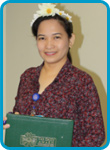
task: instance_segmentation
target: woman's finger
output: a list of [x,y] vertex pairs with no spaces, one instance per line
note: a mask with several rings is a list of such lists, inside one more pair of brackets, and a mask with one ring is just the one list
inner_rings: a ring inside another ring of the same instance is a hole
[[3,129],[7,129],[11,126],[9,124],[5,124],[4,126],[3,124]]
[[[4,125],[3,124],[3,129],[8,129],[10,126],[10,124],[5,124],[7,119],[7,117],[3,117],[3,121]],[[13,113],[17,115],[20,113],[18,112]]]
[[3,117],[3,121],[7,120],[7,117]]
[[20,113],[18,112],[13,113],[17,115]]

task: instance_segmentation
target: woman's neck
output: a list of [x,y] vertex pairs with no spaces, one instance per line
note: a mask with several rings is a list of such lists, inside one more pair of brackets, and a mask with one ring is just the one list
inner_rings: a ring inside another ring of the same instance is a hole
[[54,74],[53,75],[58,73],[66,62],[68,60],[66,59],[63,60],[55,63],[50,63],[44,62],[44,65],[42,69],[48,74],[50,75]]

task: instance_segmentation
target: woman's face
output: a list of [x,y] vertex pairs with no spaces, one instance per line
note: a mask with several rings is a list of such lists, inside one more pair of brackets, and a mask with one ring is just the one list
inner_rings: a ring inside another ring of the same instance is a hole
[[67,34],[65,30],[64,29],[64,28],[58,21],[54,19],[49,19],[51,20],[46,20],[41,22],[38,29],[37,40],[37,46],[40,54],[43,59],[46,63],[56,63],[60,61],[66,61],[67,59],[67,55],[69,47],[70,39],[69,39]]

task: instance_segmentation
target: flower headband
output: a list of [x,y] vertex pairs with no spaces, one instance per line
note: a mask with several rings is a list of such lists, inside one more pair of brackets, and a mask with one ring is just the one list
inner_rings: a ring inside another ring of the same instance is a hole
[[72,19],[72,17],[65,13],[63,12],[65,11],[60,11],[59,9],[55,8],[57,6],[55,4],[49,3],[42,3],[42,5],[39,4],[38,6],[40,10],[36,11],[36,14],[34,14],[33,19],[30,25],[32,26],[36,19],[40,18],[38,17],[51,16],[55,16],[55,14],[59,14],[57,15],[61,16],[66,19],[70,22],[72,22],[71,17]]

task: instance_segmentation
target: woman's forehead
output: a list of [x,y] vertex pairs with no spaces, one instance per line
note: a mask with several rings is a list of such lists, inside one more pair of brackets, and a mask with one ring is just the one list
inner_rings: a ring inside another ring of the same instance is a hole
[[52,19],[48,19],[50,20],[45,20],[41,22],[38,28],[38,33],[42,31],[43,33],[43,31],[46,32],[52,32],[50,31],[57,33],[65,32],[64,28],[60,23],[58,20]]

